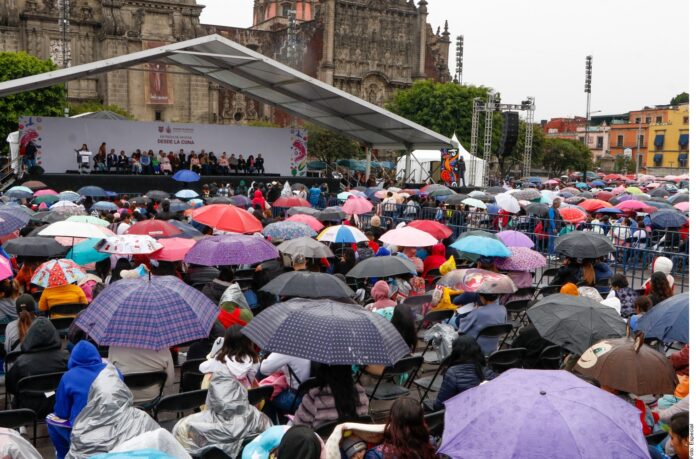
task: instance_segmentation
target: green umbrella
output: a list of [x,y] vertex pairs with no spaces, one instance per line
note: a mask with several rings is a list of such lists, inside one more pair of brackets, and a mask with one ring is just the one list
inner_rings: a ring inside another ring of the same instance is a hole
[[44,196],[40,196],[33,199],[33,203],[36,204],[47,203],[45,204],[49,206],[59,201],[59,200],[58,196],[54,195],[42,195]]
[[95,245],[102,239],[92,238],[79,243],[72,247],[68,252],[66,256],[69,259],[82,266],[91,263],[95,263],[110,257],[109,253],[103,253],[96,250]]

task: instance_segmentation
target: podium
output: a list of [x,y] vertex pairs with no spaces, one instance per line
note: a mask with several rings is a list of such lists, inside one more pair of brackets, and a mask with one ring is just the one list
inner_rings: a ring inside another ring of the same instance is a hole
[[91,170],[91,158],[93,154],[91,151],[86,151],[82,150],[77,152],[77,156],[78,168],[80,174],[85,173],[89,174]]

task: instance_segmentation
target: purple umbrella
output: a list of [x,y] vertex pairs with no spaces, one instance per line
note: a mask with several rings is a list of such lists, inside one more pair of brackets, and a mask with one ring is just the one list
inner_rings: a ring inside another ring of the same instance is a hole
[[506,246],[510,248],[517,247],[532,248],[535,244],[528,236],[521,232],[517,231],[510,230],[506,230],[498,233],[499,238]]
[[120,346],[144,349],[159,350],[208,336],[211,328],[218,315],[218,308],[206,296],[173,276],[153,276],[152,278],[124,279],[109,285],[76,320],[75,324],[100,345],[107,346]]
[[638,410],[618,397],[591,385],[565,371],[511,369],[490,382],[465,391],[445,402],[445,428],[439,452],[455,459],[476,457],[519,458],[547,458],[582,459],[606,457],[646,459],[650,457],[643,434]]
[[224,235],[204,238],[196,243],[186,255],[184,261],[187,263],[208,266],[226,266],[254,264],[279,257],[277,249],[269,242],[261,237],[237,234]]
[[0,212],[0,235],[5,235],[13,232],[26,226],[30,219],[30,215],[25,212],[17,210],[2,209]]
[[547,262],[546,258],[538,252],[526,247],[509,247],[512,254],[509,258],[499,259],[501,258],[496,259],[495,265],[499,269],[505,271],[528,271],[547,266]]
[[234,205],[241,208],[247,208],[252,206],[251,201],[249,198],[243,195],[235,195],[230,197],[230,200],[232,203]]

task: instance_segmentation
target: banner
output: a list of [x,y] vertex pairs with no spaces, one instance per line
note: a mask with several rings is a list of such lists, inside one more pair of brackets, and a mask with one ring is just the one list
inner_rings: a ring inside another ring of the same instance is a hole
[[441,149],[441,169],[440,174],[441,180],[446,186],[458,187],[460,182],[459,159],[459,149]]
[[[150,62],[146,64],[148,71],[148,80],[144,86],[146,89],[146,99],[145,103],[149,105],[170,105],[174,103],[173,98],[168,79],[167,69],[167,65],[156,62]],[[156,41],[144,41],[143,43],[146,49],[150,49],[160,47],[166,45],[166,42]]]
[[36,147],[36,161],[47,173],[61,173],[77,169],[77,150],[85,143],[90,151],[97,152],[102,142],[106,143],[107,153],[113,148],[118,155],[122,149],[129,158],[136,149],[143,151],[153,150],[156,155],[160,151],[177,153],[181,150],[188,155],[192,151],[213,151],[219,159],[223,152],[246,158],[260,154],[264,159],[265,173],[302,176],[306,174],[307,148],[307,133],[302,129],[215,125],[179,124],[160,122],[146,122],[76,118],[63,118],[24,116],[19,118],[20,147],[23,151],[30,142]]

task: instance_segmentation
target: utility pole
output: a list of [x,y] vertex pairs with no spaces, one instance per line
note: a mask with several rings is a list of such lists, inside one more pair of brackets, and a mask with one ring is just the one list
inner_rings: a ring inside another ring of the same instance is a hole
[[463,84],[463,45],[464,39],[463,35],[459,35],[456,39],[456,79],[458,84],[461,85]]
[[[592,55],[586,56],[585,88],[584,92],[587,94],[586,113],[586,118],[584,140],[585,146],[589,148],[588,144],[589,138],[589,127],[591,112],[591,94],[592,72],[592,63],[593,59]],[[583,181],[587,182],[587,165],[585,165],[583,171]]]

